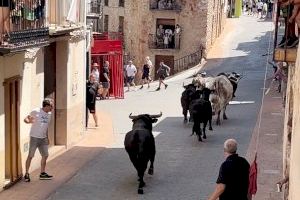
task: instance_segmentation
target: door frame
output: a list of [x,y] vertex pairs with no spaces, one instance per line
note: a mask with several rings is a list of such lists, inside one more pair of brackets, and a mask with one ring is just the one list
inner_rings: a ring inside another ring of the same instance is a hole
[[22,77],[18,75],[18,76],[11,77],[4,80],[3,84],[4,88],[5,122],[5,180],[10,180],[6,185],[5,183],[4,190],[10,187],[22,179],[23,174],[22,173],[22,163],[20,143],[20,102],[21,84]]

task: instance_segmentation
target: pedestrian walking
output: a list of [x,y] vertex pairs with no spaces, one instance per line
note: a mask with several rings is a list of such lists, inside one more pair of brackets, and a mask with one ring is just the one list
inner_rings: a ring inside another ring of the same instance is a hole
[[149,56],[146,56],[145,61],[146,59],[146,64],[148,64],[149,68],[149,80],[152,81],[151,77],[151,73],[153,66],[152,61],[151,61]]
[[86,123],[86,127],[88,127],[88,122],[89,116],[88,111],[92,114],[94,119],[95,125],[95,127],[98,127],[98,119],[96,113],[96,107],[95,109],[96,103],[96,97],[98,93],[99,89],[100,91],[100,86],[98,82],[96,82],[96,79],[94,74],[90,74],[89,80],[86,85],[86,101],[87,113],[86,118],[87,116]]
[[165,89],[169,86],[165,83],[164,82],[165,78],[169,76],[170,72],[170,67],[163,63],[165,62],[161,61],[160,63],[160,67],[157,72],[157,73],[159,77],[159,85],[157,89],[156,90],[156,91],[160,90],[161,85],[162,83],[165,87]]
[[104,99],[109,98],[110,81],[110,65],[108,61],[105,61],[101,71],[100,78],[100,82],[101,80],[103,90],[102,91],[102,98]]
[[130,91],[130,86],[133,86],[135,91],[135,84],[134,82],[135,76],[137,72],[137,70],[135,66],[134,66],[132,61],[131,60],[127,63],[129,63],[126,67],[127,80],[127,84],[128,90],[126,91]]
[[227,139],[224,144],[224,153],[226,160],[222,164],[219,171],[219,175],[216,183],[217,183],[215,190],[212,194],[208,200],[248,200],[249,175],[250,166],[248,162],[245,158],[241,157],[237,154],[237,144],[236,140],[232,139]]
[[48,139],[48,128],[51,118],[51,112],[54,106],[53,100],[48,98],[43,100],[42,104],[42,108],[38,108],[33,110],[24,120],[25,124],[32,124],[30,132],[29,153],[26,162],[26,170],[24,178],[26,182],[30,182],[29,168],[30,168],[31,161],[34,156],[36,149],[38,148],[41,155],[42,156],[41,161],[41,172],[39,178],[41,180],[48,180],[52,179],[53,176],[46,173],[46,162],[49,154],[48,151],[49,140]]

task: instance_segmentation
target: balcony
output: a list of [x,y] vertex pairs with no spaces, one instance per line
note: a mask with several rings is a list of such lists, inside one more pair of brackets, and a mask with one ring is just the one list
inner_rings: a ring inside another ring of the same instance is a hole
[[[177,38],[176,39],[176,35],[170,35],[167,39],[162,36],[160,36],[153,34],[149,34],[148,39],[149,50],[150,49],[163,49],[167,50],[176,49],[180,49],[180,36]],[[163,41],[165,40],[168,40],[168,42]],[[166,44],[167,43],[169,44]]]
[[181,5],[175,0],[151,0],[150,3],[150,10],[167,11],[165,10],[173,11],[177,11],[177,12],[181,11]]
[[[288,18],[286,22],[283,16],[282,17],[282,12],[280,12],[280,5],[281,4],[277,3],[275,11],[276,11],[275,26],[274,48],[273,57],[274,61],[281,62],[279,61],[285,62],[289,62],[293,63],[296,62],[297,52],[298,38],[297,38],[293,27],[295,27],[295,20],[291,20]],[[292,10],[287,7],[286,11],[287,11],[286,15],[291,17]]]
[[52,36],[64,35],[68,34],[73,31],[81,29],[84,27],[85,19],[85,9],[86,3],[85,1],[77,0],[67,0],[69,1],[63,0],[48,0],[48,15],[47,17],[49,25],[49,34]]
[[27,0],[28,1],[18,0],[13,1],[8,1],[13,3],[7,7],[1,7],[0,18],[0,55],[6,54],[14,52],[22,51],[28,48],[47,45],[49,41],[49,30],[45,23],[46,19],[45,14],[45,1]]
[[103,13],[103,3],[102,5],[101,0],[87,0],[87,18],[90,19],[98,19],[102,17]]

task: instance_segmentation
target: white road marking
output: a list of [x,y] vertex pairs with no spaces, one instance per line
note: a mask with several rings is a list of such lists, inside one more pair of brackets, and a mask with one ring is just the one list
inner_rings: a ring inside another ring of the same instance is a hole
[[274,112],[272,113],[271,114],[271,115],[276,116],[282,116],[282,113],[278,113]]
[[154,137],[156,137],[162,132],[153,131],[152,132]]
[[278,134],[264,134],[267,136],[278,136]]
[[253,104],[256,102],[254,101],[230,101],[229,104],[232,105],[246,104]]
[[279,170],[264,170],[263,173],[268,174],[279,174]]

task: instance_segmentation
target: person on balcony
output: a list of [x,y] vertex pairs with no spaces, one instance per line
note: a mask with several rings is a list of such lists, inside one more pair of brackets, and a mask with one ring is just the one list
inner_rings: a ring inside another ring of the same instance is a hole
[[175,31],[175,49],[179,49],[180,45],[180,39],[182,31],[182,29],[180,25],[178,24],[176,24]]
[[291,19],[292,15],[293,15],[292,10],[294,9],[294,5],[293,4],[289,4],[289,1],[283,0],[284,1],[279,1],[282,13],[282,17],[284,18],[285,28],[285,33],[283,37],[278,46],[279,47],[284,47],[291,48],[295,47],[298,43],[299,40],[298,39],[295,33],[295,20]]
[[3,38],[4,34],[9,34],[10,30],[9,29],[9,17],[11,4],[11,0],[0,0],[0,45],[1,45]]
[[159,0],[158,3],[158,9],[161,10],[166,9],[166,4],[165,0]]
[[164,48],[167,49],[169,48],[169,35],[168,34],[164,34],[163,38],[164,42]]

